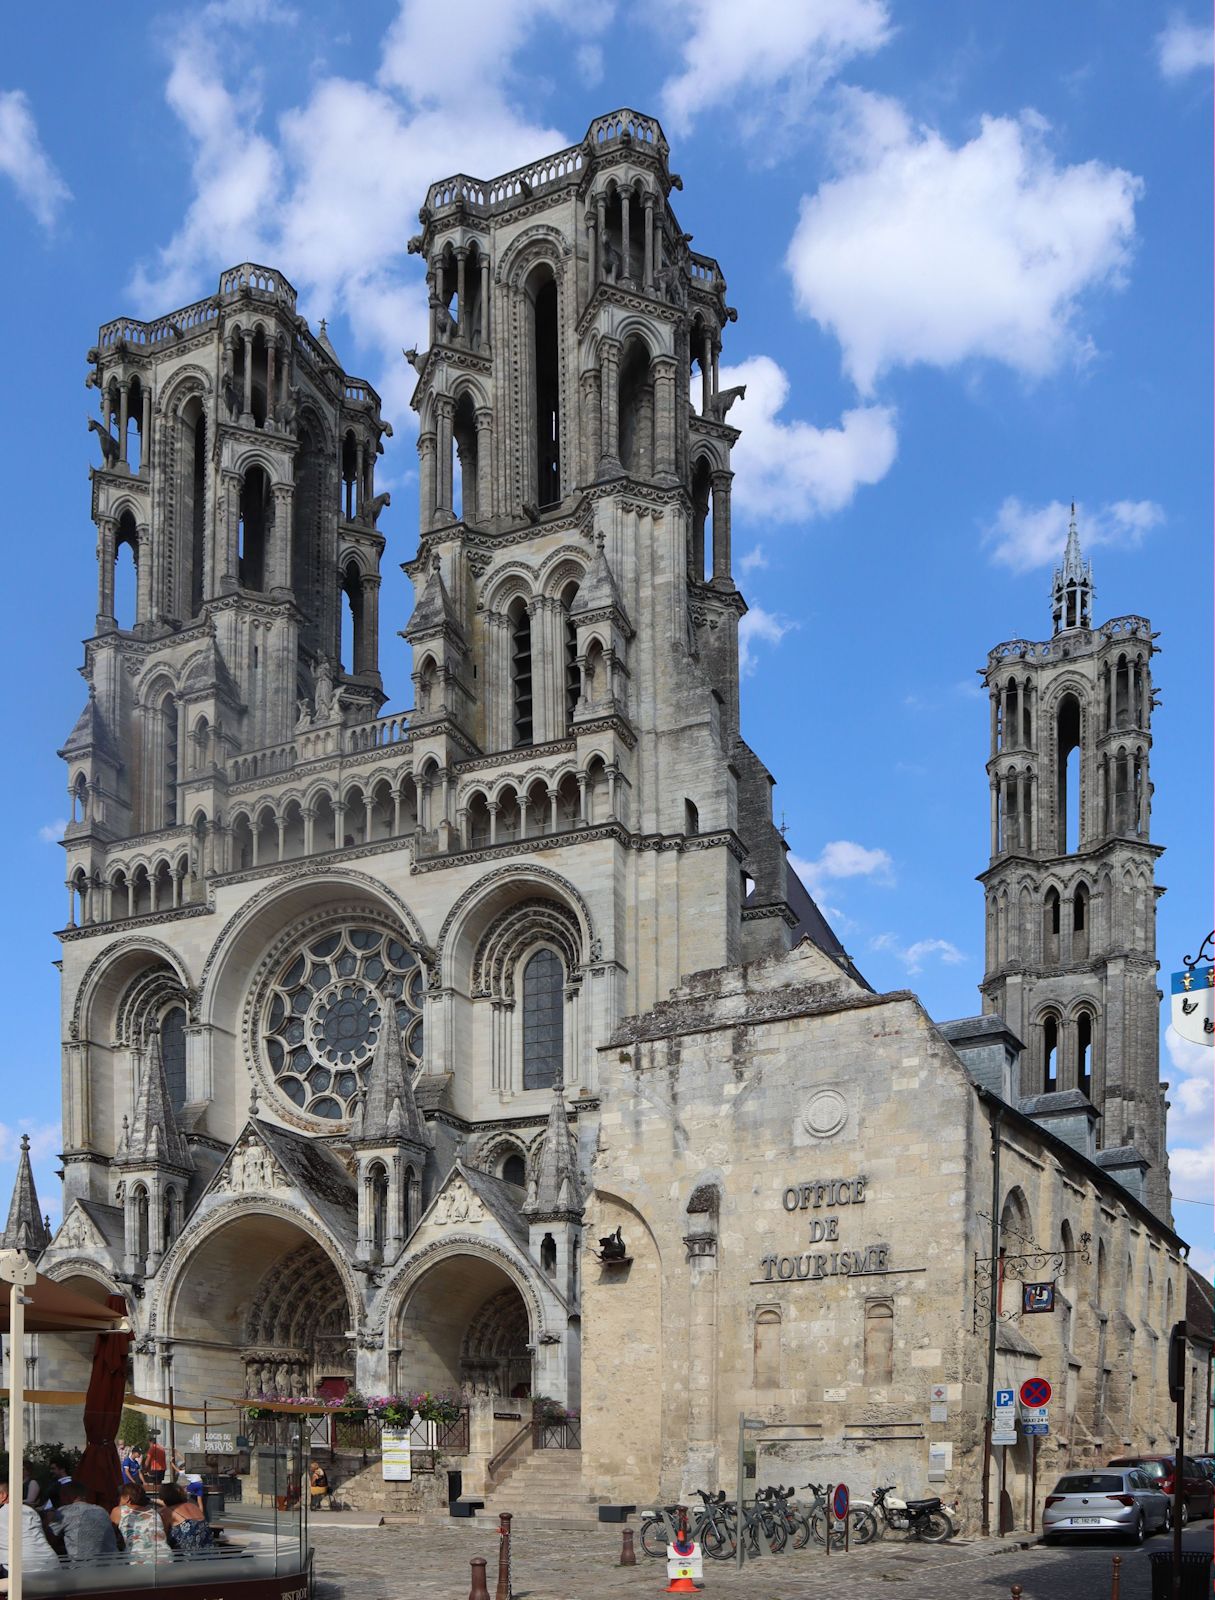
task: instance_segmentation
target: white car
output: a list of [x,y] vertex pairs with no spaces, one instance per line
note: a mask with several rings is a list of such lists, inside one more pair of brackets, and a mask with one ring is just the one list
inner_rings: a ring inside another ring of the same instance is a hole
[[1088,1471],[1074,1471],[1062,1476],[1043,1504],[1043,1540],[1054,1543],[1064,1536],[1123,1533],[1138,1544],[1150,1533],[1169,1530],[1172,1525],[1172,1502],[1139,1467],[1108,1467]]

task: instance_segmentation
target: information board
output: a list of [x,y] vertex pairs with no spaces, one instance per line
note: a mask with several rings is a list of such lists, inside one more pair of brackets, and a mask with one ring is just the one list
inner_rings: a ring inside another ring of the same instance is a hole
[[381,1432],[382,1477],[384,1481],[405,1482],[412,1480],[412,1458],[410,1433],[408,1429],[396,1429],[384,1427]]

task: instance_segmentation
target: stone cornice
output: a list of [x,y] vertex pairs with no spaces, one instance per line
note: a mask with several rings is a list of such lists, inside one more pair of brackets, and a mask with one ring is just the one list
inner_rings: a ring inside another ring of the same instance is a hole
[[429,872],[451,867],[539,853],[547,850],[606,840],[611,840],[634,852],[701,850],[725,848],[741,863],[746,859],[746,850],[738,836],[730,829],[690,836],[631,833],[618,823],[584,826],[562,833],[536,836],[523,840],[450,852],[413,861],[412,873]]

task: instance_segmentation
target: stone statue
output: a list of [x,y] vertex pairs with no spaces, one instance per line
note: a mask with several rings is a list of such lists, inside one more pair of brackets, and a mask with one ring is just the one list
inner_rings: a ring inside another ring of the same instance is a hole
[[736,400],[745,398],[746,384],[735,386],[721,391],[709,397],[707,415],[717,422],[724,422],[727,414]]
[[94,418],[88,417],[88,429],[97,433],[103,454],[104,466],[108,468],[113,467],[118,461],[120,453],[119,442],[105,426]]
[[613,1234],[599,1239],[600,1250],[598,1254],[601,1261],[619,1261],[627,1259],[627,1252],[622,1233],[622,1229],[619,1225]]
[[286,397],[277,410],[276,419],[278,424],[284,431],[289,432],[294,430],[298,419],[300,404],[300,390],[298,386],[289,386]]
[[605,234],[602,243],[601,261],[602,265],[602,275],[605,281],[614,283],[619,280],[622,264],[622,255],[611,239]]
[[225,367],[221,380],[221,394],[230,419],[234,418],[239,414],[241,407],[241,396],[231,370]]
[[360,508],[358,520],[361,524],[371,527],[375,527],[381,510],[391,505],[391,495],[388,490],[375,497],[364,506]]
[[329,658],[322,656],[316,671],[314,696],[315,712],[315,720],[319,721],[327,719],[333,712],[335,695],[333,671]]
[[416,347],[408,349],[403,349],[402,353],[413,368],[419,373],[424,369],[428,352],[419,353]]

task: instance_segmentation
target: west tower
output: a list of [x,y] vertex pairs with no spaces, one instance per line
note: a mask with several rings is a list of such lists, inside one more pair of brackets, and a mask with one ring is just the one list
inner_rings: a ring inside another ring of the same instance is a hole
[[1079,1092],[1096,1113],[1097,1157],[1167,1220],[1171,1214],[1165,1127],[1166,1100],[1159,1070],[1155,863],[1163,848],[1150,840],[1151,660],[1157,649],[1148,619],[1133,614],[1094,624],[1092,568],[1082,557],[1073,507],[1065,554],[1052,582],[1052,637],[1044,643],[1013,639],[990,651],[984,677],[991,705],[990,789],[992,858],[981,878],[986,896],[985,1012],[1000,1014],[1025,1044],[1020,1085],[1022,1099]]

